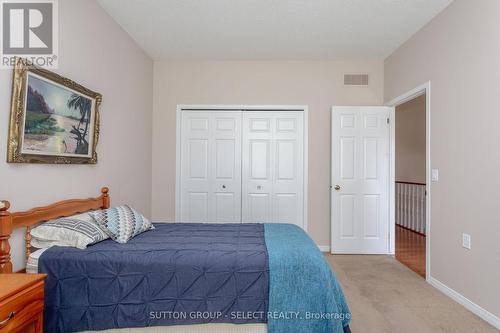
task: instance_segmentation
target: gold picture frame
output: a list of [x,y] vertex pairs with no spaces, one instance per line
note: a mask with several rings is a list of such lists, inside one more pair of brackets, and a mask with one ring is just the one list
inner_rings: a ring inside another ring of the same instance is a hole
[[102,100],[102,95],[86,88],[69,79],[47,70],[34,66],[28,60],[21,58],[16,58],[13,76],[7,162],[12,163],[78,164],[97,164],[97,153],[96,149],[99,136],[99,110]]

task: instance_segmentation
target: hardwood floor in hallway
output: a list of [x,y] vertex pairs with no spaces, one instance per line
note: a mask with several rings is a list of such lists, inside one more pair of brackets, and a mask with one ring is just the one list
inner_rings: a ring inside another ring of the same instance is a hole
[[396,259],[415,272],[424,278],[425,278],[426,262],[426,238],[425,236],[396,225],[396,242],[395,255]]

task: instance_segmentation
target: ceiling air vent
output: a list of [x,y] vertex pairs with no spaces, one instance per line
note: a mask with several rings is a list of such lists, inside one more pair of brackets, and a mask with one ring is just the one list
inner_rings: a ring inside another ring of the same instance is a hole
[[367,74],[345,74],[344,77],[344,85],[349,86],[368,86],[369,79],[369,75]]

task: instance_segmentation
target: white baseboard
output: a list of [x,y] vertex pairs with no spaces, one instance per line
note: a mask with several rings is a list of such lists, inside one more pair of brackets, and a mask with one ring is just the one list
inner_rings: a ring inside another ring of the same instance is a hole
[[326,245],[318,245],[318,249],[319,248],[321,252],[328,252],[329,254],[330,250],[330,246]]
[[457,302],[462,305],[470,311],[478,316],[496,328],[500,330],[500,318],[481,307],[468,299],[456,291],[447,286],[438,280],[430,276],[427,281],[430,284],[443,293]]

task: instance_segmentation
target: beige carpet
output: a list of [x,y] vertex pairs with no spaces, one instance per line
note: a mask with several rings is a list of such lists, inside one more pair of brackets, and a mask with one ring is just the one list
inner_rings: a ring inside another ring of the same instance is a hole
[[487,323],[425,282],[425,280],[390,256],[336,255],[324,254],[332,266],[344,290],[353,318],[350,326],[353,333],[391,332],[406,333],[448,332],[453,333],[477,333],[500,332]]

